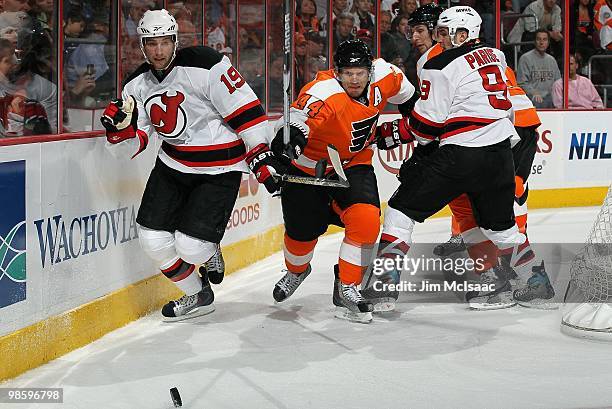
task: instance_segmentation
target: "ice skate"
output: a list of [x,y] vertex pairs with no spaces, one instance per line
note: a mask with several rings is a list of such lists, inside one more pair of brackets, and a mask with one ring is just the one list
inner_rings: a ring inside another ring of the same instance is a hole
[[299,274],[292,273],[286,270],[286,274],[275,284],[273,291],[273,297],[276,302],[281,302],[285,300],[290,297],[311,272],[311,267],[312,266],[308,265],[307,269],[303,272]]
[[220,245],[217,244],[217,250],[215,254],[206,262],[201,266],[199,270],[201,275],[204,276],[205,271],[206,272],[211,283],[214,284],[219,284],[224,280],[225,265],[223,257],[221,250]]
[[479,291],[470,291],[466,293],[466,299],[471,309],[478,310],[487,310],[500,309],[512,307],[518,304],[513,299],[511,289],[512,288],[503,270],[500,266],[496,266],[481,273],[479,282],[477,284],[482,286],[486,285],[493,288],[489,290]]
[[335,269],[335,275],[333,297],[333,304],[336,306],[335,317],[353,322],[368,323],[372,321],[373,304],[368,300],[363,297],[355,284],[345,284],[340,281],[338,274],[338,267],[336,264]]
[[362,296],[373,304],[374,312],[389,312],[395,310],[395,305],[399,295],[399,291],[395,290],[391,291],[389,288],[389,284],[398,284],[400,280],[400,271],[394,269],[390,271],[386,271],[380,275],[371,274],[372,280],[365,289],[360,292]]
[[559,306],[550,301],[554,298],[555,292],[551,284],[548,276],[545,270],[544,261],[539,265],[532,267],[532,271],[533,275],[528,279],[526,284],[520,288],[516,289],[513,293],[513,298],[517,301],[519,305],[526,307],[540,309],[557,309]]
[[205,273],[202,278],[203,283],[203,287],[201,291],[195,294],[189,296],[185,295],[178,299],[171,301],[164,306],[161,311],[163,321],[168,322],[174,322],[196,317],[212,313],[215,309],[214,303],[214,295]]
[[439,257],[446,257],[454,253],[466,250],[466,246],[461,235],[452,235],[447,242],[439,244],[433,248],[433,254]]

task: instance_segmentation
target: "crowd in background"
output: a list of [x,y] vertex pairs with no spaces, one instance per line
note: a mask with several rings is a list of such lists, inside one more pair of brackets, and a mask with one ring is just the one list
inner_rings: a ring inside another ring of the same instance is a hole
[[[59,17],[58,0],[0,0],[0,136],[21,136],[92,130],[97,124],[91,113],[101,109],[117,94],[117,87],[144,61],[135,27],[146,10],[161,8],[162,0],[64,0]],[[559,0],[502,0],[501,27],[496,27],[495,0],[440,0],[440,6],[470,5],[482,16],[481,39],[491,45],[495,44],[495,32],[501,30],[502,48],[521,85],[538,108],[560,108],[563,104],[563,49],[565,36],[569,34],[569,108],[599,108],[612,105],[612,0],[569,0],[570,33],[563,32],[564,4],[558,4]],[[414,67],[420,55],[413,42],[410,18],[417,8],[435,0],[381,0],[378,11],[373,0],[332,0],[331,4],[323,0],[295,0],[293,71],[295,93],[321,70],[330,69],[330,57],[339,44],[349,39],[358,38],[369,44],[375,54],[396,65],[415,83]],[[236,8],[236,0],[168,0],[166,6],[176,18],[179,30],[179,47],[205,44],[226,55],[238,69],[270,111],[279,112],[283,101],[282,77],[283,61],[282,0],[242,2]],[[59,24],[63,26],[61,44],[59,40]],[[117,43],[121,44],[121,55],[117,56]],[[118,21],[120,28],[118,38],[115,29]],[[63,76],[57,75],[61,64]],[[607,98],[601,98],[607,88]]]

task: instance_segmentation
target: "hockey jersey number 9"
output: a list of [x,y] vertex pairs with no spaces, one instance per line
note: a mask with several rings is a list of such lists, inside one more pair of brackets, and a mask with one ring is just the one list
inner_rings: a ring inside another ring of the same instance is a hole
[[506,65],[504,54],[499,50],[485,46],[480,43],[471,43],[441,53],[430,59],[425,63],[421,72],[421,97],[417,102],[410,118],[411,129],[420,143],[426,143],[439,137],[441,146],[447,143],[465,146],[487,146],[512,137],[517,137],[511,121],[512,105],[508,94],[505,75]]
[[[290,107],[290,123],[302,130],[307,137],[307,144],[302,155],[293,162],[296,166],[307,173],[314,174],[314,166],[319,159],[328,159],[327,144],[333,144],[337,149],[345,167],[371,163],[373,154],[372,145],[379,115],[387,103],[401,104],[407,101],[414,93],[414,88],[399,69],[381,59],[376,59],[373,64],[372,81],[368,84],[367,101],[360,102],[350,97],[344,90],[334,74],[333,70],[320,71],[315,80],[304,86],[295,102]],[[276,125],[282,127],[282,119]]]

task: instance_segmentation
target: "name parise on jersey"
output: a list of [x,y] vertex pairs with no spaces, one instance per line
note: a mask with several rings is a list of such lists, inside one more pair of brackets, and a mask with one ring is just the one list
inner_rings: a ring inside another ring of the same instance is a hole
[[508,97],[505,72],[506,64],[504,54],[500,51],[477,42],[467,44],[441,53],[425,62],[420,72],[421,97],[417,102],[410,118],[410,128],[421,144],[439,138],[441,146],[448,143],[465,146],[485,146],[497,143],[508,138],[517,138],[516,132],[510,120],[512,112],[512,104]]

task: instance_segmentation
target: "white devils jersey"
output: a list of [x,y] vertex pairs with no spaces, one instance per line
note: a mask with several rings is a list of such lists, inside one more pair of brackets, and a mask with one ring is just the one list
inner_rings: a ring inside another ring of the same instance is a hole
[[508,138],[517,138],[516,132],[511,121],[512,105],[508,97],[505,72],[506,64],[504,54],[497,49],[488,47],[480,43],[471,43],[441,53],[428,60],[421,71],[421,98],[417,101],[410,117],[410,127],[419,142],[425,144],[437,138],[441,141],[439,145],[450,144],[472,147],[492,145]]
[[126,81],[121,97],[125,99],[130,95],[135,98],[138,110],[138,128],[148,135],[130,143],[139,144],[136,155],[146,148],[148,138],[155,134],[163,140],[158,155],[165,164],[181,172],[215,174],[233,171],[249,172],[244,160],[247,148],[262,143],[269,143],[271,134],[266,115],[257,96],[226,57],[207,47],[198,46],[179,50],[170,70],[161,79],[154,75],[148,64],[144,64]]

